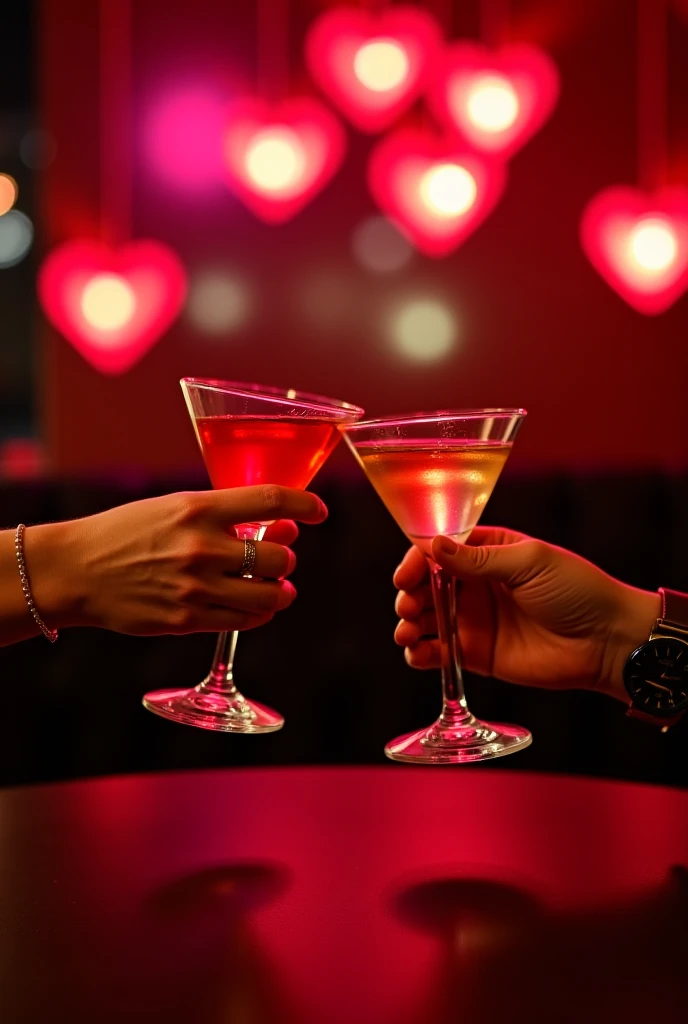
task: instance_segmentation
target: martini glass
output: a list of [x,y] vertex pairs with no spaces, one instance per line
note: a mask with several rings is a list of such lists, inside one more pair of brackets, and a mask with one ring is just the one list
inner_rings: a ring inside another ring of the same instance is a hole
[[418,414],[410,417],[359,422],[345,428],[346,441],[387,508],[408,538],[428,557],[441,651],[443,700],[441,716],[431,727],[392,740],[384,750],[391,760],[430,764],[456,764],[500,757],[529,745],[533,739],[526,728],[482,722],[474,717],[467,707],[459,659],[455,580],[432,560],[431,540],[440,533],[464,544],[478,521],[511,450],[514,437],[526,413],[519,409],[485,409]]
[[[354,422],[363,415],[364,410],[340,401],[289,389],[270,388],[256,384],[185,378],[180,383],[213,487],[217,489],[262,484],[272,484],[305,489],[342,437],[339,426]],[[193,689],[162,690],[146,694],[142,701],[147,710],[174,721],[216,731],[252,734],[277,731],[285,722],[278,712],[245,698],[234,684],[233,665],[238,632],[219,634],[212,667],[206,678]],[[270,522],[237,524],[235,530],[237,538],[261,541]]]

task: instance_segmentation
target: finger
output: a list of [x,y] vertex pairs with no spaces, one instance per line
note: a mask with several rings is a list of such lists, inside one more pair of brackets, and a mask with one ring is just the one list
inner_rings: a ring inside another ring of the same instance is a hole
[[228,608],[208,606],[191,610],[184,618],[183,623],[176,625],[171,631],[177,634],[185,634],[201,632],[210,632],[214,633],[225,632],[243,631],[266,625],[273,617],[273,613],[252,614]]
[[425,612],[432,609],[434,605],[431,590],[429,586],[422,586],[410,592],[400,591],[397,596],[395,603],[395,610],[398,616],[403,619],[415,619]]
[[430,613],[416,621],[401,620],[397,625],[394,635],[395,642],[400,646],[404,647],[413,645],[417,643],[424,637],[436,637],[438,632],[437,629],[437,624],[435,616]]
[[271,542],[289,546],[297,539],[299,532],[297,525],[293,520],[286,519],[277,521],[268,526],[264,539]]
[[439,565],[452,575],[460,579],[483,578],[504,583],[512,587],[518,586],[533,578],[546,567],[549,546],[541,542],[528,539],[502,545],[458,545],[448,537],[438,537],[433,540],[432,549],[433,556]]
[[462,665],[469,671],[483,675],[491,675],[493,666],[498,624],[496,601],[494,591],[498,589],[487,580],[466,581],[459,587],[457,605],[457,618],[461,659]]
[[420,669],[428,669],[441,667],[441,658],[439,640],[433,640],[431,641],[423,641],[415,645],[406,648],[404,653],[406,662],[413,668]]
[[[255,541],[256,553],[255,562],[251,570],[251,575],[262,578],[279,579],[290,574],[296,566],[296,557],[293,551],[279,544],[263,541]],[[221,560],[213,563],[223,574],[240,574],[243,570],[247,547],[243,540],[230,540],[227,556]]]
[[422,633],[418,624],[405,620],[401,620],[396,626],[394,634],[394,640],[397,645],[403,647],[413,646],[421,640]]
[[409,549],[394,573],[393,580],[395,586],[399,589],[410,591],[419,586],[429,575],[429,569],[427,559],[417,547],[413,546]]
[[291,605],[296,596],[296,591],[292,584],[286,580],[270,582],[255,579],[225,578],[215,586],[207,590],[199,602],[207,606],[212,605],[257,615],[268,613],[273,614]]
[[316,524],[324,521],[327,516],[327,508],[317,495],[307,491],[270,484],[256,486],[234,488],[205,492],[207,509],[212,516],[224,526],[233,524],[271,522],[281,519],[290,519],[306,523]]

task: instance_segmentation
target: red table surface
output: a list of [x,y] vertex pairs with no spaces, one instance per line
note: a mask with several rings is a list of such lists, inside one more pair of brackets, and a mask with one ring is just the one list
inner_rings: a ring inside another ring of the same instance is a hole
[[0,793],[0,1019],[6,1024],[59,1021],[272,1024],[496,1022],[503,1019],[531,1021],[685,1021],[688,1017],[688,989],[684,982],[688,946],[688,793],[655,787],[526,773],[387,767],[238,770],[126,777],[8,790]]

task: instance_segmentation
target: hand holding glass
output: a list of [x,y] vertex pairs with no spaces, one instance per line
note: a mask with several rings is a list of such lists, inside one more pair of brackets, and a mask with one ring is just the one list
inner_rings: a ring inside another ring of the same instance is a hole
[[[217,489],[263,484],[305,489],[341,438],[340,425],[354,422],[363,415],[363,410],[336,400],[300,392],[257,385],[190,378],[183,378],[181,386],[213,487]],[[220,633],[210,674],[194,689],[165,690],[147,694],[142,701],[150,711],[174,721],[216,731],[250,733],[273,732],[283,727],[284,719],[278,712],[245,698],[234,684],[233,663],[238,633]],[[270,522],[253,522],[235,527],[239,539],[261,541]]]
[[460,412],[438,412],[397,419],[380,419],[352,424],[345,428],[346,441],[370,481],[403,532],[429,559],[442,659],[443,708],[440,717],[431,727],[394,739],[384,750],[390,759],[416,763],[447,764],[471,762],[502,756],[529,745],[533,739],[526,728],[481,722],[472,715],[467,706],[459,661],[455,580],[432,560],[431,544],[435,535],[445,535],[460,543],[465,542],[476,525],[508,457],[516,433],[526,413],[519,409],[489,409]]

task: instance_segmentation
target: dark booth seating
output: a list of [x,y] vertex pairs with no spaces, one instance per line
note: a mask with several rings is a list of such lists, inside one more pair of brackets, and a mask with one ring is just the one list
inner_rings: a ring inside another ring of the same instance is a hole
[[[366,481],[353,473],[349,479],[322,476],[316,488],[330,506],[331,516],[323,527],[303,529],[296,548],[299,562],[294,578],[300,594],[293,607],[264,629],[242,635],[237,661],[237,680],[247,694],[283,710],[288,720],[283,732],[263,737],[231,737],[175,725],[145,712],[139,701],[146,689],[197,684],[209,666],[215,639],[208,635],[135,639],[98,630],[66,630],[54,646],[40,638],[0,650],[0,784],[8,785],[114,773],[211,766],[382,762],[385,740],[431,721],[439,710],[438,674],[410,671],[392,638],[395,621],[391,575],[405,549],[405,540]],[[519,476],[507,470],[486,510],[483,522],[503,524],[575,550],[629,583],[652,589],[662,585],[688,592],[688,479],[657,475]],[[469,705],[477,715],[526,724],[534,734],[533,747],[497,767],[613,776],[679,785],[688,784],[688,722],[667,734],[625,718],[621,704],[589,693],[547,693],[468,676]],[[189,480],[147,486],[131,481],[127,484],[83,483],[4,484],[0,489],[0,520],[5,526],[82,516],[128,500],[189,486]]]

